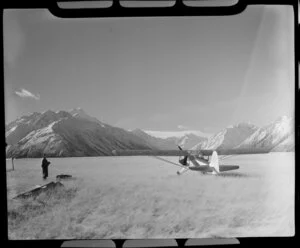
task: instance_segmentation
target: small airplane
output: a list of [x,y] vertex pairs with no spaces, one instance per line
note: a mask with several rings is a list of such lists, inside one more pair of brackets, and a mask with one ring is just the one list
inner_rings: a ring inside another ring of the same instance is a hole
[[[181,169],[176,174],[180,175],[190,170],[195,171],[201,172],[203,174],[209,174],[216,175],[226,171],[235,170],[239,169],[239,165],[219,165],[219,155],[223,155],[227,156],[246,154],[252,154],[267,153],[270,151],[259,149],[260,150],[230,149],[208,150],[204,149],[196,150],[184,150],[178,145],[179,150],[115,150],[112,151],[113,155],[118,156],[152,156],[165,162],[181,167]],[[158,156],[179,156],[179,164],[173,162]]]

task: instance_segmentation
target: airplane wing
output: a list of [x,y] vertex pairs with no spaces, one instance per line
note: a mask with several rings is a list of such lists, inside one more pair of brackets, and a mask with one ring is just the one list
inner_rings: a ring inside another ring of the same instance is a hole
[[270,151],[270,149],[248,149],[235,148],[231,149],[216,149],[216,151],[218,154],[219,155],[234,155],[251,154],[260,154],[269,153]]
[[220,155],[231,155],[252,154],[258,154],[267,153],[270,151],[266,149],[240,149],[236,148],[238,149],[218,149],[214,150],[210,149],[192,150],[114,150],[112,151],[113,155],[118,156],[187,156],[191,155],[196,156],[211,156],[213,152],[214,151],[215,151]]
[[161,160],[165,162],[169,163],[182,168],[187,168],[181,165],[168,160],[160,157],[154,156],[153,157],[159,160]]
[[186,151],[182,150],[113,150],[112,153],[116,156],[184,156],[189,155],[189,151],[187,149]]

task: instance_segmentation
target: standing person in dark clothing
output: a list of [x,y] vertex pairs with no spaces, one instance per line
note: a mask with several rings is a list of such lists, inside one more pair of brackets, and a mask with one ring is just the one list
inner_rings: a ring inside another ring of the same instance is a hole
[[48,167],[50,164],[50,162],[46,159],[46,155],[44,155],[42,162],[43,180],[44,178],[45,180],[48,176]]

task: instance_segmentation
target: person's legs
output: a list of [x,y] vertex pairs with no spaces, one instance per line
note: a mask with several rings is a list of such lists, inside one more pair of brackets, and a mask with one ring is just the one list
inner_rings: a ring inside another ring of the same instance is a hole
[[43,169],[43,179],[46,179],[47,175],[46,169],[44,167]]
[[45,178],[49,177],[48,176],[48,168],[45,168]]

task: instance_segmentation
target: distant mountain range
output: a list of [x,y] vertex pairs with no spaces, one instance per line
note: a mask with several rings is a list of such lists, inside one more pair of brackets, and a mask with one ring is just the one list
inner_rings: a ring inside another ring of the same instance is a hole
[[260,128],[252,124],[246,123],[241,123],[237,125],[227,127],[209,138],[206,142],[202,142],[196,145],[193,149],[222,149],[239,148],[249,150],[253,149],[257,149],[281,152],[288,151],[293,151],[295,146],[294,119],[283,116],[274,122],[270,124]]
[[178,149],[178,145],[182,146],[186,149],[190,149],[197,144],[204,142],[208,139],[207,138],[195,135],[196,134],[190,133],[186,133],[179,136],[173,136],[165,138],[163,138],[155,137],[150,134],[146,131],[144,131],[140,129],[136,129],[132,131],[131,132],[146,141],[147,145],[148,145],[157,149],[166,150],[174,149]]
[[255,131],[259,129],[259,128],[251,124],[245,123],[241,123],[236,125],[227,127],[209,138],[206,142],[203,142],[195,146],[194,149],[198,148],[207,149],[218,149],[216,148],[225,149],[234,148],[241,144],[245,139],[252,135]]
[[241,123],[224,129],[209,138],[199,136],[193,133],[187,132],[180,136],[176,136],[164,138],[155,137],[148,132],[140,129],[129,131],[103,123],[94,117],[90,116],[80,108],[67,111],[53,111],[49,110],[42,113],[34,113],[20,118],[6,125],[6,141],[7,145],[6,152],[7,157],[40,157],[44,154],[50,157],[100,156],[112,155],[112,150],[117,149],[178,149],[177,145],[181,145],[186,149],[217,149],[240,148],[247,149],[258,148],[267,149],[271,151],[294,151],[294,124],[293,119],[286,117],[282,117],[269,125],[260,128],[248,123]]

